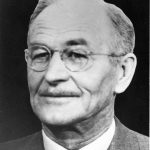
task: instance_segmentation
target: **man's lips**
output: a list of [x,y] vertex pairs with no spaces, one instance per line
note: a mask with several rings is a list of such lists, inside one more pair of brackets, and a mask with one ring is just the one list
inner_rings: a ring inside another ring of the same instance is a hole
[[79,93],[72,92],[68,92],[64,91],[66,92],[60,91],[62,92],[41,92],[39,95],[43,97],[57,97],[61,98],[66,97],[79,97],[82,95]]

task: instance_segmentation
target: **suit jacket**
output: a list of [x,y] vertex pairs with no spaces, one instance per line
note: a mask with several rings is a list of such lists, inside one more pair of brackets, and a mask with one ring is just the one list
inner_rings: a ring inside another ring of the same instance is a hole
[[[109,150],[148,150],[149,148],[149,146],[148,137],[145,136],[135,132],[127,128],[122,124],[120,122],[117,118],[116,121],[116,129],[115,134],[111,143],[108,149]],[[4,143],[0,144],[0,150],[44,150],[42,135],[41,131],[36,133],[20,139]]]

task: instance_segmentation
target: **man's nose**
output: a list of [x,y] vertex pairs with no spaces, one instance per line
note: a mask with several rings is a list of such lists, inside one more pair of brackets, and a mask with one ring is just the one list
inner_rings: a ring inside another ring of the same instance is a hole
[[52,58],[49,63],[49,65],[46,72],[45,77],[46,81],[50,83],[49,84],[57,85],[60,82],[67,81],[69,78],[69,73],[65,66],[64,67],[64,63],[62,61],[58,52],[55,52],[52,57]]

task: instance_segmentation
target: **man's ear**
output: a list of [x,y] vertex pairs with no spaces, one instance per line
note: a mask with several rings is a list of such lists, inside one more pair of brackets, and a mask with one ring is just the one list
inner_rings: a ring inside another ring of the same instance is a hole
[[123,57],[120,63],[118,74],[118,80],[117,84],[115,88],[115,92],[117,93],[121,93],[124,92],[129,85],[133,77],[135,70],[137,62],[137,60],[136,56],[132,53],[129,53]]

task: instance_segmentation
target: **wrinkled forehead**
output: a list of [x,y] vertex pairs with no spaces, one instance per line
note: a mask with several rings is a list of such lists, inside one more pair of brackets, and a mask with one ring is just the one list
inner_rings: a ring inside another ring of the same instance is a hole
[[52,32],[57,34],[62,33],[68,31],[74,30],[82,32],[86,32],[97,38],[103,37],[103,40],[107,39],[107,36],[109,36],[110,28],[110,24],[108,20],[109,20],[106,14],[105,7],[105,3],[101,0],[56,0],[53,4],[48,6],[39,14],[30,27],[29,33],[30,33],[32,37],[38,31],[44,29],[48,29]]

